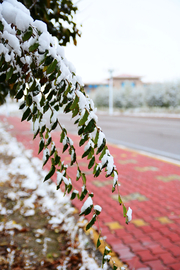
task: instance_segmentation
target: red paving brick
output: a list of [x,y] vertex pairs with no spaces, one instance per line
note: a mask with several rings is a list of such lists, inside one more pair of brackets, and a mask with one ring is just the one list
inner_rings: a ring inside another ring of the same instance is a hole
[[180,260],[180,247],[176,246],[178,247],[172,247],[171,246],[170,251],[174,256],[179,258]]
[[161,260],[162,260],[165,265],[169,265],[173,263],[176,263],[178,261],[174,258],[176,257],[174,257],[169,253],[163,253],[165,254],[160,254],[158,255]]
[[179,270],[180,268],[180,261],[179,263],[171,264],[171,268],[174,270]]
[[[176,270],[180,270],[180,265],[179,261],[180,255],[180,210],[179,203],[180,181],[174,180],[167,182],[161,180],[157,180],[157,176],[161,176],[165,179],[172,175],[176,175],[180,176],[180,166],[143,155],[137,152],[119,148],[110,144],[109,150],[115,157],[115,163],[119,173],[119,177],[121,184],[120,191],[122,196],[129,196],[129,201],[126,202],[126,206],[130,206],[133,210],[133,223],[126,225],[122,213],[122,209],[116,200],[112,198],[111,188],[111,184],[100,187],[95,186],[93,181],[97,180],[105,184],[107,180],[103,175],[96,179],[88,173],[88,179],[89,182],[88,189],[94,191],[94,200],[95,204],[103,205],[103,211],[100,217],[99,223],[102,227],[102,234],[107,236],[106,240],[122,261],[128,265],[130,270],[163,270],[167,269]],[[33,149],[33,156],[37,156],[39,140],[32,141],[33,134],[30,128],[30,124],[26,122],[21,123],[20,119],[16,117],[8,117],[0,116],[0,121],[5,121],[7,129],[19,141],[23,143],[26,149]],[[78,137],[74,135],[70,135],[74,142],[77,152],[77,156],[82,156],[82,150],[77,147],[78,143]],[[60,150],[59,136],[58,132],[53,132],[53,139]],[[135,159],[137,163],[121,164],[117,160],[122,160]],[[87,161],[85,157],[80,163],[83,171],[87,171]],[[135,193],[146,197],[146,201],[135,199],[131,199]],[[120,228],[113,227],[110,229],[106,223],[115,222],[119,224]],[[82,203],[75,199],[73,203],[79,210],[82,206]],[[76,172],[75,168],[71,167],[68,174],[72,177]],[[77,189],[81,190],[81,182],[79,181],[74,183]],[[154,167],[158,169],[155,171],[144,171],[145,167],[149,168]],[[64,157],[68,157],[65,152]],[[15,127],[8,128],[11,125]],[[122,154],[126,155],[122,158]],[[41,153],[40,158],[43,158]],[[138,171],[136,167],[140,168]]]
[[160,260],[155,260],[151,261],[147,263],[151,268],[151,269],[156,270],[166,270],[164,269],[168,270],[170,268],[166,266],[161,262],[163,261]]
[[151,261],[156,257],[148,250],[144,250],[142,251],[138,251],[136,252],[139,256],[141,260],[141,261],[146,262]]

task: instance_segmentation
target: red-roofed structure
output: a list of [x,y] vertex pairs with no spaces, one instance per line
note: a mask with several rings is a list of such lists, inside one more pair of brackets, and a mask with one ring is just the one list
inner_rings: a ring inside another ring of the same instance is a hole
[[125,86],[129,82],[132,87],[139,86],[143,85],[143,82],[141,80],[142,76],[137,76],[126,74],[121,74],[123,75],[113,76],[113,87],[117,89],[118,89]]

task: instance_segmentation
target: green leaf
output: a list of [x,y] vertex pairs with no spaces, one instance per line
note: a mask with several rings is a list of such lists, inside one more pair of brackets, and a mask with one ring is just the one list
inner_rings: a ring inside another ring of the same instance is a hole
[[76,153],[74,151],[73,157],[71,161],[71,165],[70,163],[71,167],[76,161]]
[[48,67],[46,71],[46,74],[48,74],[52,73],[55,69],[57,64],[57,60],[55,59]]
[[100,161],[102,159],[106,152],[107,148],[108,147],[104,147],[103,151],[102,151],[100,156],[99,159]]
[[86,127],[84,131],[84,133],[90,133],[94,131],[95,125],[95,120],[92,118]]
[[48,93],[51,88],[51,84],[49,82],[48,85],[47,83],[43,92],[45,95]]
[[107,177],[111,176],[114,171],[114,167],[113,167],[111,172],[108,174],[106,174],[106,178]]
[[55,155],[55,165],[59,164],[60,160],[60,158],[58,154],[56,152]]
[[97,130],[94,142],[96,148],[96,146],[98,141],[99,135],[99,130]]
[[36,132],[35,134],[34,132],[33,141],[37,136],[38,134],[40,129],[38,128]]
[[28,91],[31,92],[33,92],[36,86],[36,81],[34,80],[31,86]]
[[47,102],[45,106],[44,104],[43,111],[43,113],[47,112],[49,108],[49,104]]
[[83,116],[80,120],[78,124],[80,126],[84,125],[88,118],[89,114],[87,110],[85,110],[85,112]]
[[92,147],[91,150],[89,153],[87,158],[88,160],[92,158],[94,154],[94,149]]
[[40,101],[40,105],[42,108],[45,102],[45,98],[43,94]]
[[35,43],[29,47],[29,52],[33,52],[39,47],[39,43]]
[[86,227],[86,231],[90,229],[94,224],[96,221],[96,215],[93,216],[93,217],[87,225]]
[[38,154],[43,150],[44,146],[44,140],[42,138],[39,144],[39,149]]
[[51,143],[52,139],[53,138],[49,137],[46,143],[46,147],[47,146]]
[[100,175],[101,171],[100,167],[99,166],[94,175],[94,177],[98,177]]
[[84,215],[87,215],[91,213],[92,207],[91,205],[90,207],[88,207],[84,213]]
[[65,144],[63,148],[63,152],[62,150],[63,153],[67,150],[68,146],[68,144]]
[[78,135],[81,135],[84,131],[84,126],[82,126],[78,131]]
[[71,111],[70,108],[72,104],[72,101],[68,103],[64,109],[64,112],[67,113]]
[[16,33],[18,34],[16,35],[21,35],[21,31],[18,29]]
[[89,206],[85,211],[79,214],[79,216],[83,215],[87,215],[91,213],[92,207],[93,206]]
[[4,26],[0,20],[0,31],[3,32]]
[[22,98],[24,93],[22,89],[20,89],[16,95],[15,98],[17,99],[21,99]]
[[32,102],[32,98],[31,95],[26,95],[26,101],[28,106],[31,106]]
[[112,251],[109,247],[108,250],[105,246],[104,255],[106,255],[112,252]]
[[44,66],[49,66],[52,62],[54,58],[50,55],[46,56],[44,60],[45,62],[44,61]]
[[70,183],[67,189],[67,193],[69,194],[70,193],[72,189],[72,185]]
[[97,153],[95,154],[98,154],[102,151],[106,144],[106,140],[107,139],[103,138],[103,141],[101,145],[97,150]]
[[51,101],[53,97],[54,93],[53,89],[52,92],[51,90],[46,98],[48,101]]
[[11,77],[13,73],[13,67],[11,66],[9,70],[6,74],[6,81],[8,81]]
[[119,194],[118,196],[118,200],[121,206],[122,203],[122,200]]
[[48,161],[50,157],[49,155],[46,155],[46,159],[43,164],[44,167],[45,165]]
[[[77,106],[74,110],[73,108],[72,117],[73,119],[79,112],[79,107]],[[77,120],[76,120],[78,124],[79,119],[78,122]]]
[[[50,154],[51,157],[55,152],[56,150],[55,146],[54,146],[51,151]],[[54,164],[55,166],[55,163]]]
[[126,224],[129,224],[129,221],[127,215],[126,218]]
[[70,197],[71,200],[75,199],[75,198],[77,194],[77,193],[73,191],[71,195],[71,199]]
[[99,237],[97,241],[96,247],[98,248],[101,244],[100,237]]
[[98,164],[95,164],[93,171],[93,174],[95,174]]
[[79,101],[79,97],[76,95],[74,100],[70,108],[70,110],[76,109],[75,108],[77,105]]
[[27,118],[31,112],[30,108],[28,107],[23,114],[21,121],[21,122],[25,120],[26,118],[27,120]]
[[45,139],[47,140],[49,136],[49,130],[47,130],[45,134]]
[[1,55],[0,63],[0,67],[1,67],[5,60],[4,55]]
[[48,174],[46,176],[44,180],[44,182],[51,178],[55,172],[55,166],[52,165],[50,170]]
[[29,27],[28,29],[22,38],[24,40],[22,41],[26,41],[29,40],[32,35],[33,31],[32,27]]
[[79,166],[77,170],[76,181],[78,181],[79,180],[81,176],[81,172],[79,168]]
[[64,137],[65,139],[65,132],[63,130],[61,133],[60,141],[62,144]]
[[126,217],[127,211],[126,207],[125,206],[124,204],[123,206],[123,213],[124,217]]
[[[102,169],[103,169],[107,167],[108,163],[108,161],[107,161],[103,164]],[[110,175],[111,175],[111,174],[110,173]]]
[[84,173],[82,173],[82,176],[83,184],[86,185],[86,177]]
[[53,130],[57,127],[58,121],[59,120],[55,121],[51,127],[51,130]]
[[88,165],[88,169],[91,169],[93,166],[95,162],[95,157],[93,156]]
[[75,119],[77,120],[73,123],[76,124],[79,122],[79,119]]
[[32,116],[31,113],[27,119],[27,121],[30,121],[32,118]]
[[89,156],[88,155],[91,151],[92,147],[91,146],[87,149],[89,150],[87,150],[83,153],[82,158],[87,157],[85,156]]
[[117,270],[119,268],[117,266],[113,265],[113,270]]
[[24,101],[19,107],[19,109],[23,109],[25,107],[26,103]]
[[34,104],[32,114],[33,112],[34,116],[37,111],[37,106]]
[[79,146],[82,146],[89,138],[88,134],[87,133],[84,137],[84,138],[81,139],[79,143]]
[[41,128],[41,134],[43,134],[46,128],[46,125],[43,125]]
[[69,93],[71,89],[71,84],[68,84],[68,85],[64,93],[64,94],[66,97],[68,93]]
[[81,202],[85,197],[87,193],[87,189],[86,189],[81,193],[80,200]]

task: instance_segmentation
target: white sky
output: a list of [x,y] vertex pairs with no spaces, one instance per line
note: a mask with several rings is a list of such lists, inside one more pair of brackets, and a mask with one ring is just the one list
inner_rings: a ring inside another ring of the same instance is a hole
[[79,11],[76,17],[76,21],[82,24],[82,37],[78,39],[78,44],[76,48],[72,43],[65,49],[65,53],[68,60],[73,63],[76,68],[77,74],[81,76],[84,82],[94,82],[103,80],[109,76],[108,69],[114,68],[114,75],[123,74],[138,75],[143,76],[143,81],[164,81],[176,79],[180,79],[180,0],[79,0]]

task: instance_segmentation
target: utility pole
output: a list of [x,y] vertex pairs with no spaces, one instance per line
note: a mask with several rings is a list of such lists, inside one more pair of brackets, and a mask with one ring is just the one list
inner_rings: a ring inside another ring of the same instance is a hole
[[113,72],[114,70],[112,69],[110,69],[108,70],[110,75],[109,82],[109,115],[112,115],[113,113]]

